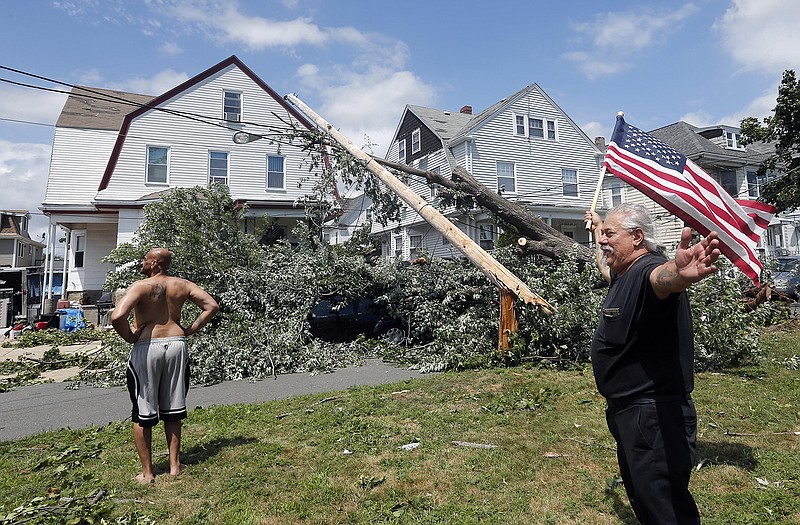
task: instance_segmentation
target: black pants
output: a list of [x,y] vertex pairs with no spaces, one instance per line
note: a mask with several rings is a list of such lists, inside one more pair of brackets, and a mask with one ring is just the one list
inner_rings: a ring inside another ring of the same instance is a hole
[[658,402],[651,400],[626,404],[611,404],[606,412],[608,426],[617,443],[617,455],[621,474],[630,503],[639,521],[644,525],[692,525],[700,523],[699,513],[694,500],[688,489],[690,474],[696,460],[696,442],[697,418],[694,404],[690,399],[674,401]]

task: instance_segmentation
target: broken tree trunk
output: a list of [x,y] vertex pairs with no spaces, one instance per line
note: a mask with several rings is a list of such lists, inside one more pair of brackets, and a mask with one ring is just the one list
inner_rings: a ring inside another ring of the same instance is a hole
[[576,242],[549,225],[522,205],[504,198],[481,183],[466,169],[459,167],[453,168],[452,179],[432,172],[417,169],[407,165],[373,157],[378,162],[393,169],[426,179],[429,184],[435,184],[452,191],[466,194],[473,198],[477,205],[490,211],[500,220],[516,228],[519,233],[526,238],[526,253],[535,253],[555,259],[562,259],[568,251],[576,249],[578,259],[584,263],[593,263],[594,259],[592,251],[587,247]]
[[446,238],[451,244],[457,248],[491,280],[498,288],[506,290],[525,302],[538,304],[551,314],[554,308],[496,260],[424,199],[415,193],[369,155],[355,145],[345,136],[293,94],[289,94],[284,97],[291,102],[350,153],[389,188]]
[[518,320],[514,306],[514,299],[512,295],[505,290],[500,289],[500,319],[498,349],[498,356],[502,358],[506,356],[508,350],[512,345],[510,339],[510,335],[518,331]]

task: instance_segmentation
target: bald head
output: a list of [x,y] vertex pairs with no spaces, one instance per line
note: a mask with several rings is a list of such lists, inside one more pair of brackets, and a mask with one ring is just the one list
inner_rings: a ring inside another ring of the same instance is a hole
[[149,277],[154,275],[165,274],[171,266],[172,258],[172,252],[165,248],[152,248],[144,257],[142,264],[142,268],[141,272]]

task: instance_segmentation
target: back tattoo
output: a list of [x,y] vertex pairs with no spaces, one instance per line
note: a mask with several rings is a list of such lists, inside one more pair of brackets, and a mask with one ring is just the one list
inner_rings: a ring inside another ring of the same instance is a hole
[[165,299],[166,295],[166,291],[165,287],[161,284],[156,284],[151,286],[149,297],[153,300],[161,300]]

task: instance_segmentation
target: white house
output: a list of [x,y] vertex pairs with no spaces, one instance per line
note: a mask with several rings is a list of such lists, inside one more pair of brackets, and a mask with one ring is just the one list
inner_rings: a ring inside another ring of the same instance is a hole
[[[489,188],[501,192],[504,197],[522,203],[556,229],[580,242],[589,242],[589,234],[583,230],[582,220],[584,212],[590,206],[597,182],[602,153],[562,109],[536,84],[531,84],[474,116],[470,105],[456,112],[410,105],[403,111],[386,158],[449,177],[456,166],[462,166]],[[385,227],[373,226],[373,234],[381,237],[385,257],[413,258],[422,250],[441,257],[459,255],[458,251],[410,208],[404,208],[400,222]],[[460,215],[453,210],[442,210],[448,217],[485,249],[493,249],[499,230],[488,214],[482,210]],[[438,205],[437,188],[416,179],[410,187],[434,205]]]
[[[274,134],[286,129],[288,121],[309,129],[312,124],[235,56],[230,57],[158,97],[85,87],[74,87],[56,124],[46,195],[41,208],[50,220],[51,243],[57,239],[56,228],[64,230],[68,239],[66,294],[70,299],[85,292],[94,298],[100,295],[109,266],[100,260],[119,244],[132,240],[143,219],[143,207],[169,188],[203,186],[215,181],[227,185],[233,198],[248,204],[248,232],[267,215],[274,221],[276,235],[287,235],[295,223],[303,218],[304,210],[293,203],[310,189],[309,179],[319,175],[308,170],[306,153],[298,146],[274,141]],[[239,131],[245,139],[234,142],[233,137]]]

